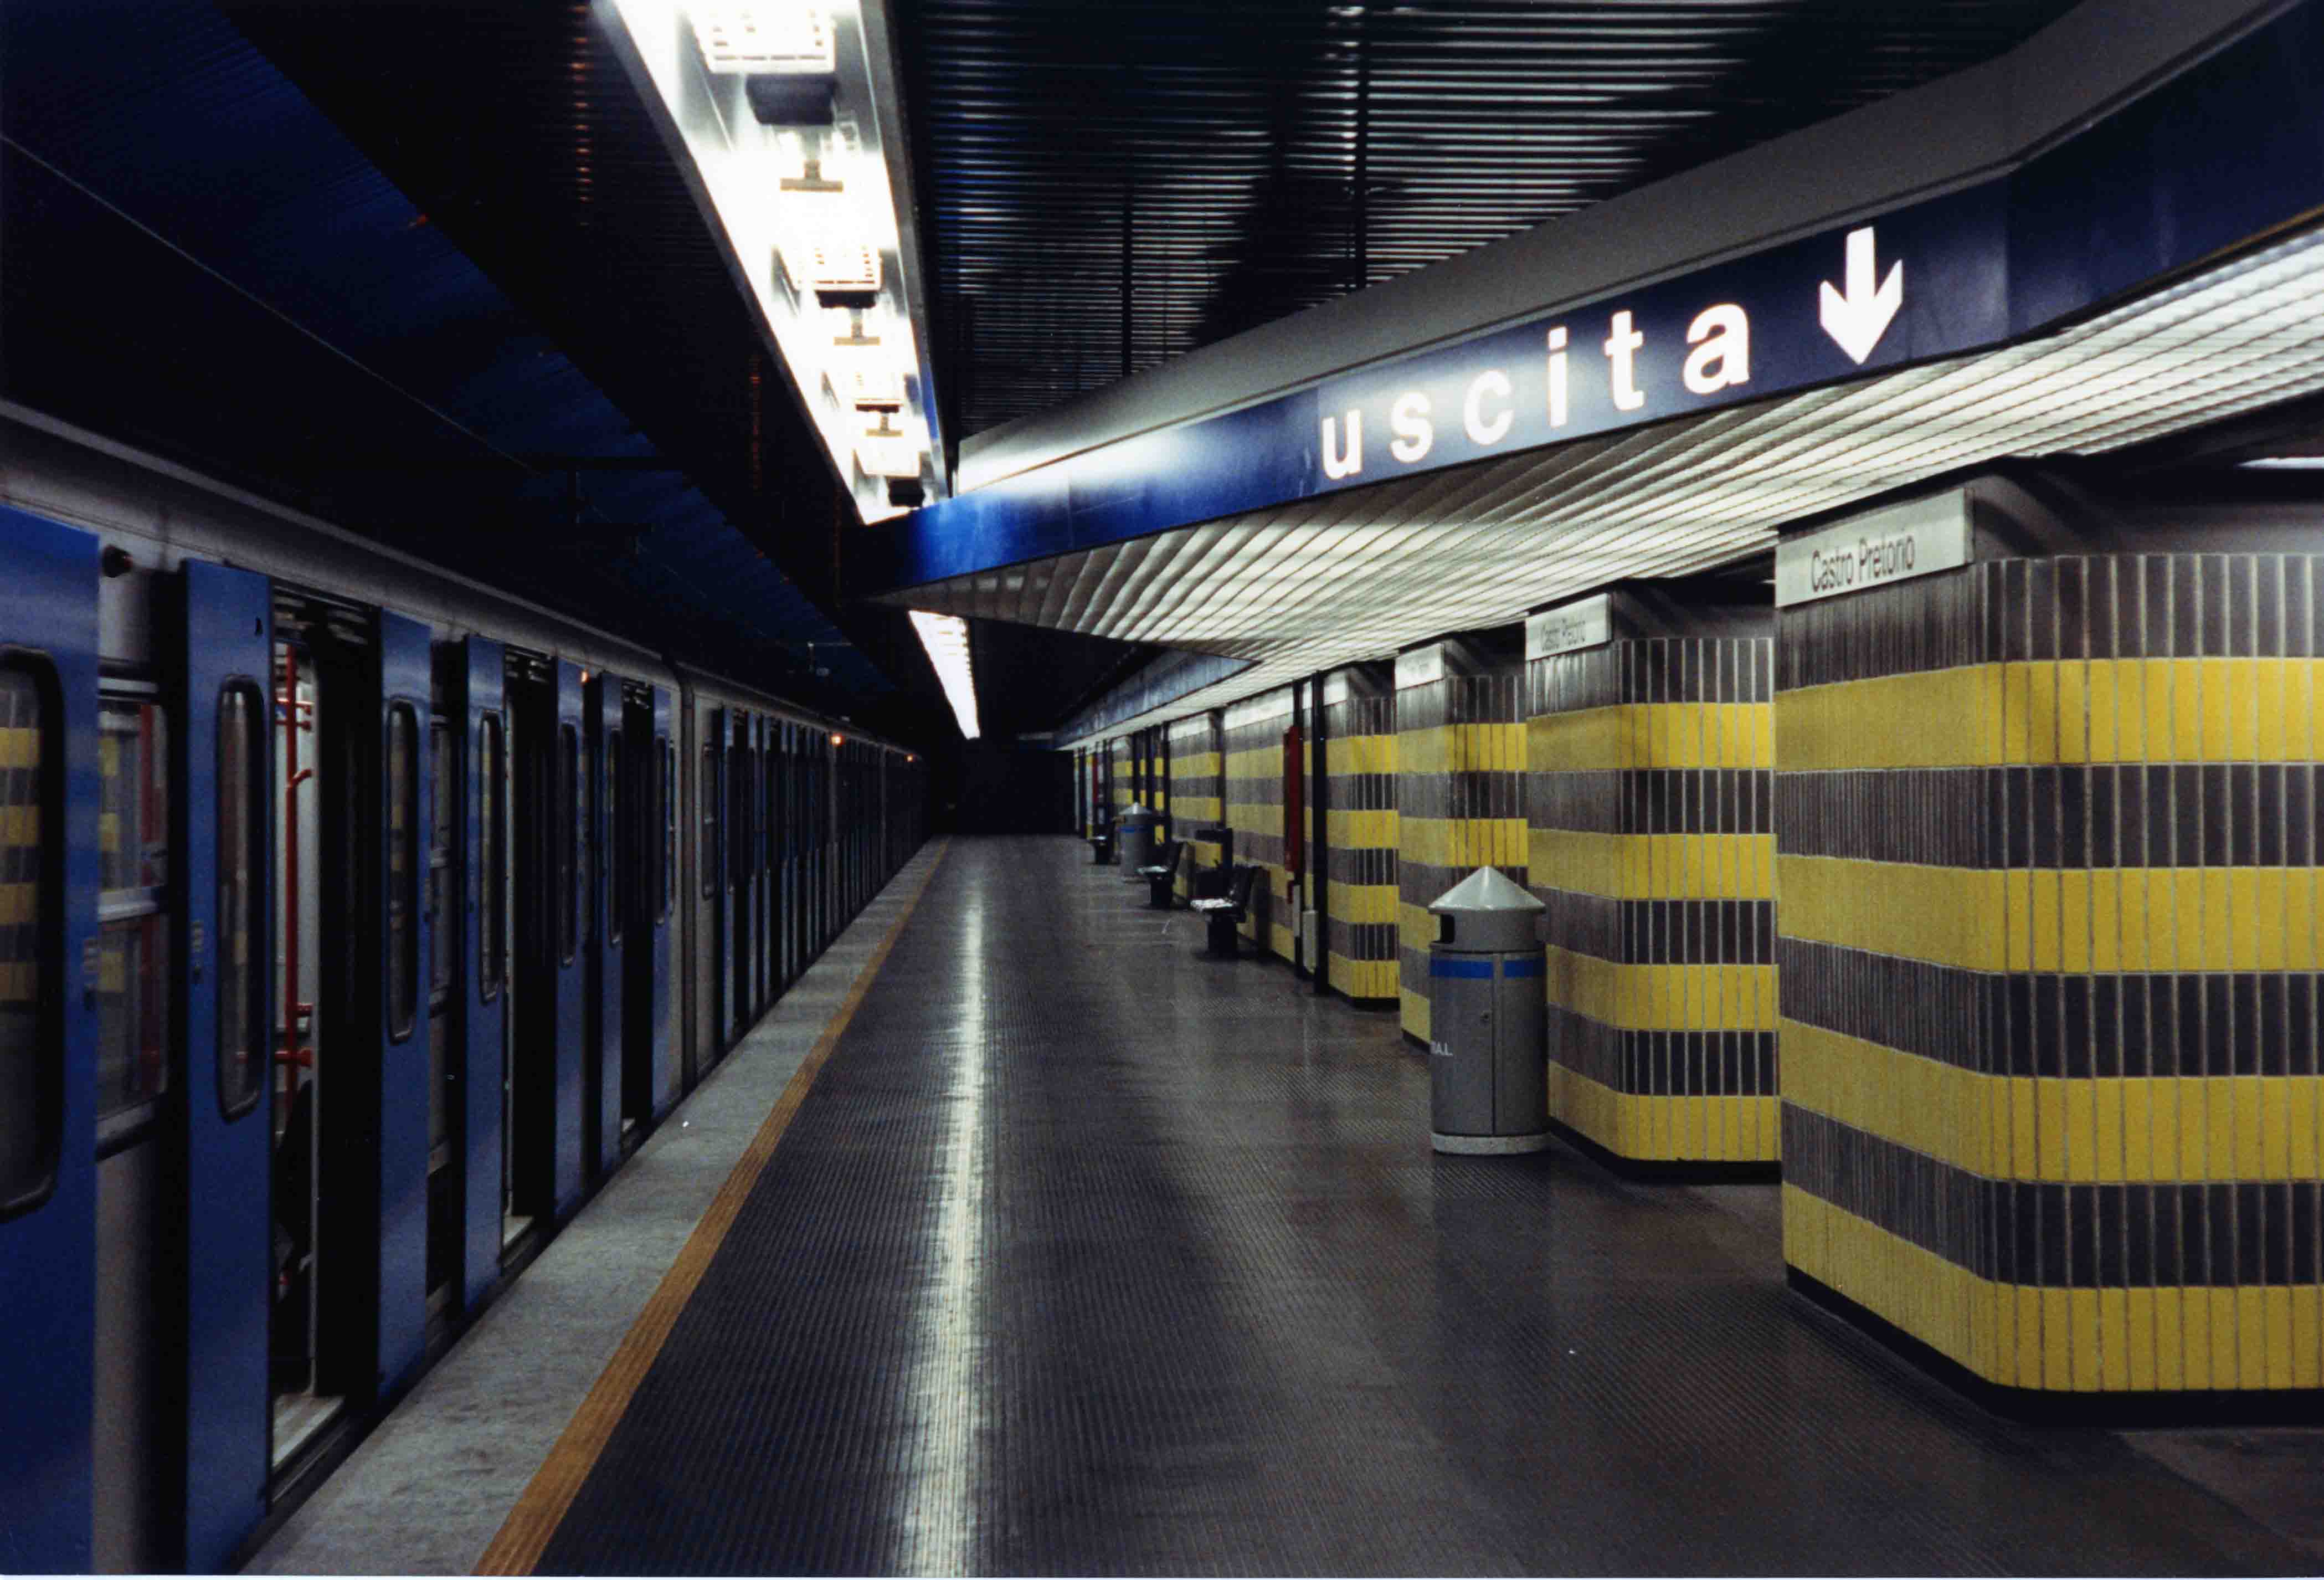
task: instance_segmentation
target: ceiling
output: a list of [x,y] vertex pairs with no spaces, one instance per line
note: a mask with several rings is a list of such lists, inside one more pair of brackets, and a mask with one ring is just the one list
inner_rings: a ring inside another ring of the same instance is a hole
[[1417,268],[2000,54],[2070,8],[2067,0],[897,0],[936,305],[937,378],[952,435],[973,434],[1053,405],[1198,346]]
[[[1119,730],[1215,706],[1348,662],[1379,658],[1445,632],[1494,626],[1618,578],[1685,576],[1769,550],[1776,531],[2006,458],[2099,456],[2324,393],[2324,231],[2310,229],[2046,337],[1638,430],[1523,452],[909,589],[914,605],[986,619],[1019,621],[1250,660],[1251,668],[1112,725]],[[2274,433],[2255,442],[2297,454]]]
[[[894,696],[891,660],[841,628],[828,596],[770,557],[763,518],[715,476],[669,430],[648,434],[538,311],[486,273],[438,206],[415,200],[228,18],[201,0],[109,0],[108,5],[10,4],[0,14],[0,245],[1,396],[360,531],[684,659],[759,679],[804,702],[899,730],[920,722],[910,697]],[[640,339],[657,333],[650,300],[628,319]],[[599,248],[591,270],[618,280],[619,255]],[[783,469],[779,442],[762,464]]]

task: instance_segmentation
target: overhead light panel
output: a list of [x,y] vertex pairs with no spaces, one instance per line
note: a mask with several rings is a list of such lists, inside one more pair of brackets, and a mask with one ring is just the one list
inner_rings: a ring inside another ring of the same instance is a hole
[[[595,0],[595,9],[625,69],[645,96],[667,145],[696,178],[689,183],[756,310],[759,337],[784,366],[862,522],[879,522],[947,487],[931,369],[924,358],[926,292],[916,230],[890,0]],[[870,412],[891,412],[913,448],[904,456],[884,439],[865,454],[858,446]]]
[[965,621],[957,616],[912,610],[909,616],[952,708],[964,740],[979,739],[981,733]]

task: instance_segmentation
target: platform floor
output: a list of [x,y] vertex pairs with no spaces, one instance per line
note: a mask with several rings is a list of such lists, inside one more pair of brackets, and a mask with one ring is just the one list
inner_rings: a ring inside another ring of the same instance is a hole
[[[1313,996],[1279,963],[1204,961],[1192,917],[1143,910],[1143,892],[1065,839],[955,840],[936,867],[676,1319],[531,1559],[539,1572],[649,1574],[2317,1573],[2322,1432],[2127,1433],[2022,1427],[1995,1418],[1784,1287],[1774,1187],[1639,1185],[1563,1148],[1526,1159],[1439,1159],[1426,1150],[1427,1068],[1388,1015]],[[375,1533],[374,1565],[407,1568]]]

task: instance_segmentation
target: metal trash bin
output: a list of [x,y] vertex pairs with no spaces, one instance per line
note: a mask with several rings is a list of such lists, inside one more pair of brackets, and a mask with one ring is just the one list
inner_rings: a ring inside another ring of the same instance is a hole
[[1432,1145],[1440,1153],[1502,1154],[1539,1150],[1547,1147],[1545,957],[1535,927],[1544,903],[1493,868],[1486,866],[1453,887],[1427,908],[1438,918],[1438,937],[1430,947]]
[[1120,812],[1116,820],[1116,856],[1126,881],[1139,881],[1139,870],[1151,863],[1154,833],[1160,821],[1159,816],[1134,803]]

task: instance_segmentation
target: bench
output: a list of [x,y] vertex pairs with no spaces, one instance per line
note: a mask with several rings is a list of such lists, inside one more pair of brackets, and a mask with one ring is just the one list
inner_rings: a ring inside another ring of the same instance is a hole
[[1192,901],[1189,909],[1204,917],[1207,926],[1206,954],[1213,957],[1234,958],[1239,956],[1239,928],[1248,916],[1250,900],[1260,870],[1252,864],[1233,867],[1225,895]]
[[1171,910],[1175,898],[1175,881],[1182,852],[1189,848],[1177,840],[1164,840],[1156,847],[1154,861],[1138,869],[1138,875],[1146,879],[1149,887],[1149,909]]

